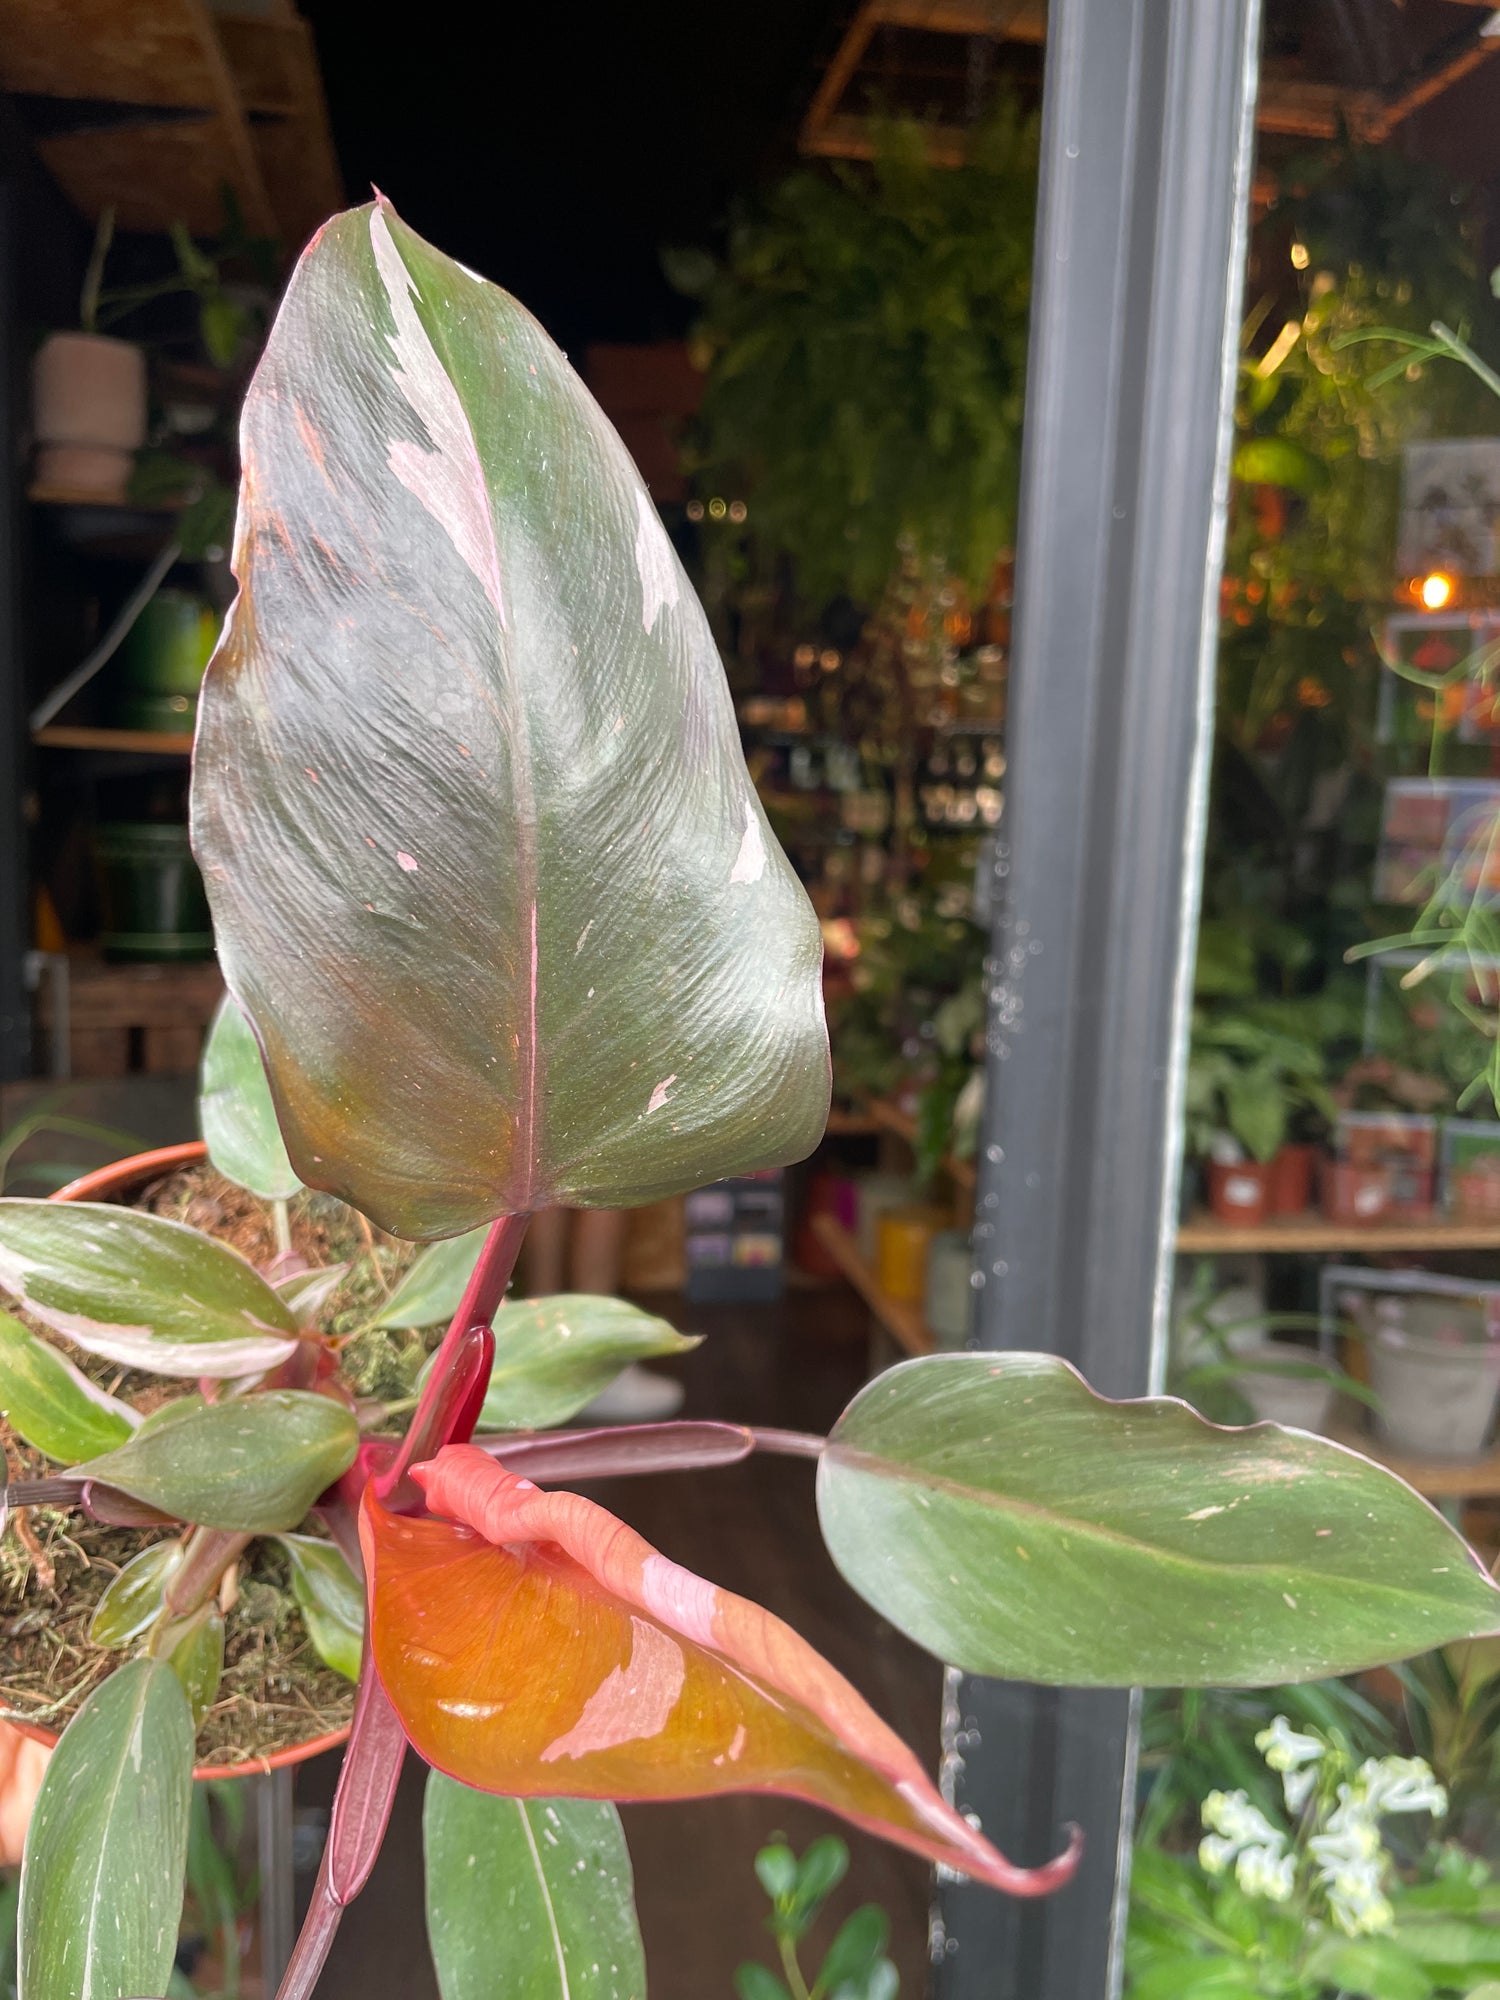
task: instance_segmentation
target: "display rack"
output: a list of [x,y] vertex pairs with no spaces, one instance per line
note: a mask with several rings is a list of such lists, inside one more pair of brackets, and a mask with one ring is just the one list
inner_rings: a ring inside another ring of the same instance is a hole
[[1357,1224],[1334,1222],[1316,1213],[1267,1219],[1257,1224],[1228,1223],[1202,1211],[1189,1218],[1179,1229],[1176,1246],[1180,1253],[1233,1254],[1254,1252],[1295,1255],[1363,1251],[1373,1253],[1463,1251],[1500,1251],[1500,1224],[1454,1220],[1439,1216],[1418,1220]]

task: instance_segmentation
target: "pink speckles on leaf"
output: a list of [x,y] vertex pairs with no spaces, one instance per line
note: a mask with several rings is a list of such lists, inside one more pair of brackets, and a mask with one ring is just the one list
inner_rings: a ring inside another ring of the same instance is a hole
[[766,865],[766,853],[759,820],[755,807],[747,801],[745,808],[745,827],[735,862],[730,875],[731,884],[759,882]]
[[404,872],[411,873],[417,872],[418,864],[415,858],[405,850],[398,850],[395,857],[398,865]]
[[669,1100],[670,1087],[677,1081],[677,1074],[673,1073],[658,1083],[653,1090],[647,1108],[648,1116],[664,1106]]

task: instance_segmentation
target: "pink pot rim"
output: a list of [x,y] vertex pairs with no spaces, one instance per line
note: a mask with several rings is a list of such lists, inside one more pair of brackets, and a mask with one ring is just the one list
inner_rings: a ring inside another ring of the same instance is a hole
[[[49,1199],[66,1202],[93,1201],[120,1195],[140,1183],[202,1160],[207,1154],[206,1144],[200,1140],[152,1150],[126,1158],[85,1174],[52,1195]],[[265,1755],[249,1758],[233,1765],[195,1765],[194,1780],[219,1780],[266,1774],[301,1762],[347,1743],[353,1721],[339,1729]],[[14,1717],[6,1718],[14,1729],[49,1748],[55,1746],[59,1733]]]

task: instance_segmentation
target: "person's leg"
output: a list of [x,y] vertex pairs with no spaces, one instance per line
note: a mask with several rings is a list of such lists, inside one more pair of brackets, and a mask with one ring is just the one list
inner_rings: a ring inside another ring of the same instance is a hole
[[533,1214],[524,1239],[519,1260],[518,1289],[523,1296],[538,1297],[562,1292],[566,1286],[567,1252],[572,1212],[562,1206],[554,1206]]
[[571,1288],[575,1292],[613,1295],[619,1288],[628,1215],[625,1210],[585,1209],[572,1212],[572,1230],[569,1251],[569,1273]]

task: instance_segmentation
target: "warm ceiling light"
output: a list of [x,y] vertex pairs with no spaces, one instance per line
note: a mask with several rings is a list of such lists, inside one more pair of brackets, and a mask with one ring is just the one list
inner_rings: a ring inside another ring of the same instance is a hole
[[1418,588],[1418,594],[1423,607],[1430,611],[1440,611],[1448,606],[1454,594],[1454,579],[1442,571],[1434,571],[1422,579]]

